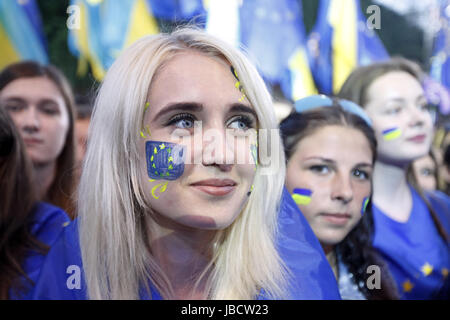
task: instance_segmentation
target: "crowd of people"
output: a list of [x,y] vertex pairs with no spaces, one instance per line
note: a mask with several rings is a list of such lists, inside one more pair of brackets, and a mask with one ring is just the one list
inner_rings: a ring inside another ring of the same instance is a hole
[[122,52],[108,71],[90,108],[91,100],[76,100],[64,75],[54,67],[27,61],[10,65],[0,72],[0,299],[343,299],[354,300],[449,299],[450,293],[449,268],[450,199],[448,194],[450,171],[450,140],[439,149],[433,146],[435,128],[422,86],[423,72],[414,62],[398,58],[354,69],[336,96],[314,95],[296,101],[292,111],[279,123],[271,96],[259,74],[245,54],[201,30],[186,28],[171,33],[144,37]]

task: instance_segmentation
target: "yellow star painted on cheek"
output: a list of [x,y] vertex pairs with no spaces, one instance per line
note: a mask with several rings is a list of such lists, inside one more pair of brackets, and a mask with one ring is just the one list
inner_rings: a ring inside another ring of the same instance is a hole
[[433,267],[427,262],[422,266],[421,270],[424,276],[427,276],[431,274],[433,270]]
[[445,280],[446,277],[447,278],[449,270],[446,268],[442,268],[441,272]]
[[413,283],[410,282],[409,279],[404,282],[403,283],[402,285],[404,292],[410,292],[414,286]]

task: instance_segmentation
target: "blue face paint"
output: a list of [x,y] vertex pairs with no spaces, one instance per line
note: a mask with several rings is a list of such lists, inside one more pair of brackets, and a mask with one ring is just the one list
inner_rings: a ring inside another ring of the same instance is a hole
[[146,141],[146,152],[148,176],[152,179],[158,180],[162,179],[169,180],[174,180],[180,177],[184,171],[185,146],[178,144],[168,142],[156,141]]

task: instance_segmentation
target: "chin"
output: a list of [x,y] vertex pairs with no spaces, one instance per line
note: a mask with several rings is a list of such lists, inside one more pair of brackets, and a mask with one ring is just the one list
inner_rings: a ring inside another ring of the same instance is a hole
[[221,230],[226,228],[231,225],[234,220],[232,219],[227,219],[195,214],[187,214],[176,219],[177,222],[181,224],[195,229],[210,230]]

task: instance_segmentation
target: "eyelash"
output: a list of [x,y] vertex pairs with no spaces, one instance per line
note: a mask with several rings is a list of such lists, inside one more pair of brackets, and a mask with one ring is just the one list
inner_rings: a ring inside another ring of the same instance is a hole
[[328,166],[324,165],[314,165],[310,167],[310,170],[314,172],[316,172],[320,174],[324,174],[324,172],[322,172],[322,169],[326,169],[328,170],[327,174],[330,170],[330,168]]
[[[171,118],[165,125],[166,126],[176,125],[179,122],[183,120],[187,120],[192,122],[192,126],[197,119],[192,115],[187,113],[181,113],[183,114],[178,114]],[[229,125],[234,122],[236,121],[240,121],[244,123],[246,127],[246,128],[241,130],[247,130],[254,127],[254,119],[248,116],[244,115],[240,115],[233,118],[229,121],[227,125]]]
[[[330,172],[331,170],[328,166],[324,165],[314,165],[310,167],[310,169],[311,171],[316,172],[320,174],[326,174]],[[353,170],[353,175],[359,179],[364,180],[369,180],[370,178],[370,177],[369,173],[363,170],[358,169],[354,169],[356,170]],[[363,175],[365,176],[362,178],[359,176],[355,175],[356,172],[358,172]],[[323,169],[327,169],[327,172],[323,172]]]
[[166,124],[166,126],[174,125],[182,120],[187,120],[192,121],[192,126],[196,120],[196,118],[190,114],[184,113],[181,114],[178,114],[171,118]]
[[240,115],[233,118],[229,121],[230,124],[236,121],[240,121],[244,123],[246,127],[247,128],[243,129],[244,131],[250,129],[250,128],[254,128],[254,119],[248,116],[244,115]]
[[356,169],[353,171],[355,175],[356,172],[359,172],[365,176],[364,178],[359,178],[361,177],[355,176],[359,179],[364,180],[369,180],[370,178],[370,177],[369,173],[363,170]]

